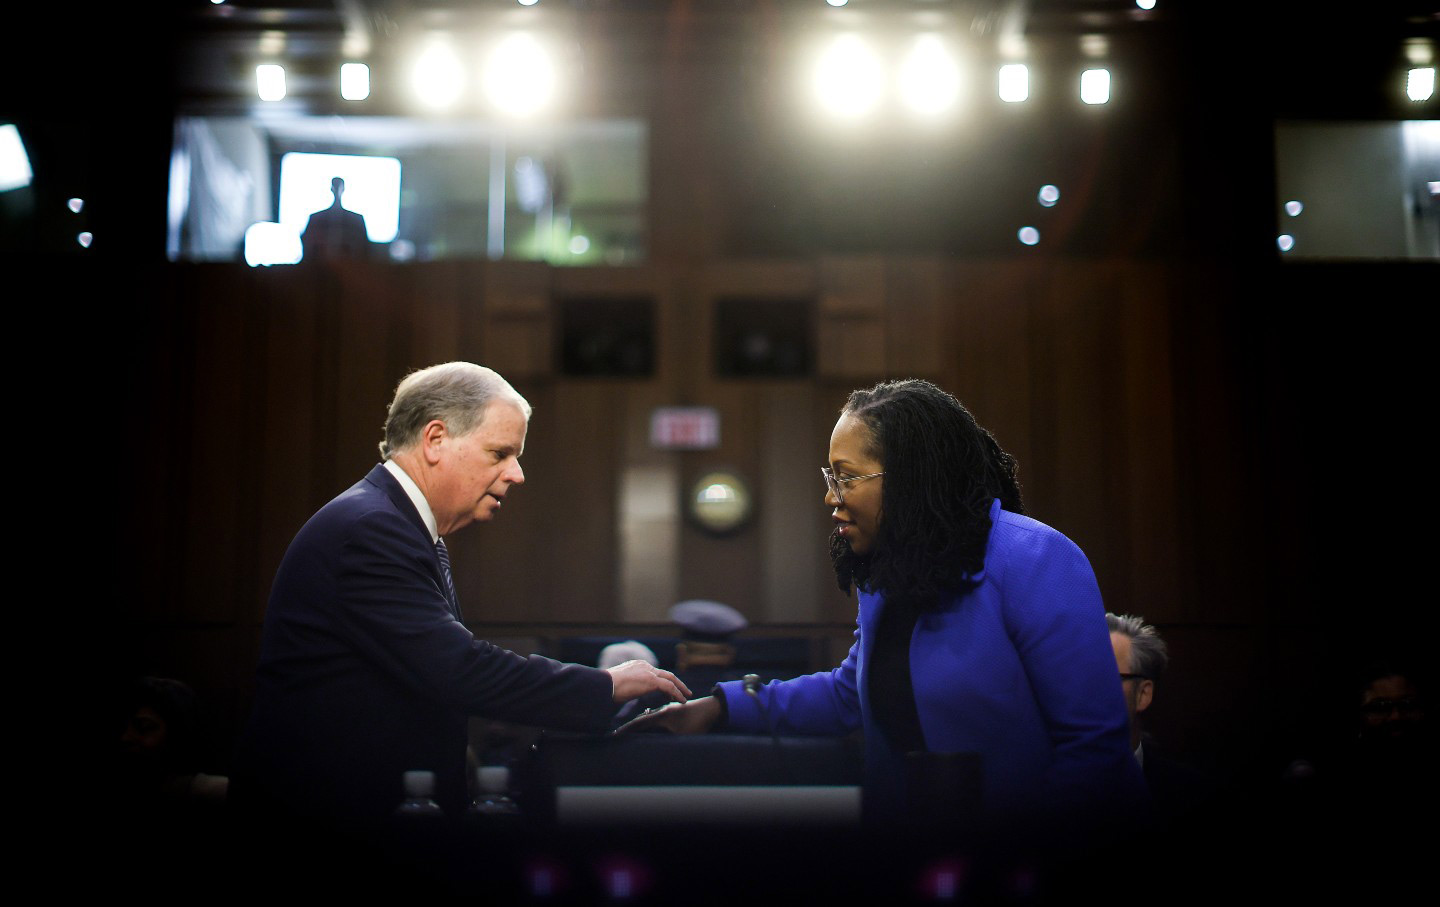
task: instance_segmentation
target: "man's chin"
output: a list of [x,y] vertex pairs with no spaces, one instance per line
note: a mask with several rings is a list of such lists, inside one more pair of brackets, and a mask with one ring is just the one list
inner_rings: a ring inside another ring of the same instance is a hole
[[491,499],[487,499],[486,503],[482,504],[477,510],[474,517],[474,522],[488,522],[494,520],[498,514],[501,508],[500,503]]

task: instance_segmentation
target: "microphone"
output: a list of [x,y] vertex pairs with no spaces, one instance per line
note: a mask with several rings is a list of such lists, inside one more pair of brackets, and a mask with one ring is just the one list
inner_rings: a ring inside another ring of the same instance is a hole
[[786,757],[785,750],[780,741],[778,732],[770,718],[765,702],[758,696],[762,685],[760,675],[752,673],[743,676],[742,681],[744,692],[755,699],[759,707],[765,723],[769,729],[777,762],[782,775],[794,782],[795,776]]

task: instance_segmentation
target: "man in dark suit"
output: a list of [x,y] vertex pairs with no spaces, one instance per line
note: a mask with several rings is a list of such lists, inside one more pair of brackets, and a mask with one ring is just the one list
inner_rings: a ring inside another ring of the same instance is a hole
[[370,245],[365,219],[362,214],[344,208],[341,201],[345,188],[344,179],[335,176],[330,183],[333,201],[329,207],[313,212],[301,234],[303,260],[310,261],[344,259],[362,259],[368,257]]
[[232,780],[232,796],[254,814],[317,820],[359,830],[378,827],[402,799],[402,774],[412,770],[430,770],[436,777],[436,800],[454,815],[466,802],[465,753],[468,715],[578,731],[605,732],[618,704],[656,690],[683,701],[689,691],[670,673],[636,660],[604,670],[516,654],[474,638],[462,622],[443,537],[470,524],[494,519],[509,489],[524,482],[521,464],[530,407],[498,374],[475,364],[454,362],[413,373],[400,382],[386,420],[381,465],[314,515],[294,538],[276,575],[264,623],[253,710]]
[[1153,701],[1156,681],[1168,665],[1168,648],[1154,626],[1145,624],[1142,617],[1107,613],[1106,619],[1121,681],[1130,724],[1130,744],[1141,767],[1152,798],[1157,819],[1164,825],[1192,816],[1215,794],[1216,786],[1209,776],[1165,753],[1152,736],[1142,731],[1142,716]]

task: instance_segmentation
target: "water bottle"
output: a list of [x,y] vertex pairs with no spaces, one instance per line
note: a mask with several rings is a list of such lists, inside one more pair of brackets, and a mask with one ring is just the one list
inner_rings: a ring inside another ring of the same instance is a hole
[[477,794],[467,810],[467,823],[486,829],[507,829],[518,825],[521,815],[518,805],[510,795],[510,772],[507,766],[482,766],[476,770]]
[[405,771],[403,775],[404,799],[396,809],[395,816],[399,819],[405,820],[414,819],[418,821],[428,820],[437,822],[444,819],[443,810],[433,798],[435,785],[435,774],[430,771]]

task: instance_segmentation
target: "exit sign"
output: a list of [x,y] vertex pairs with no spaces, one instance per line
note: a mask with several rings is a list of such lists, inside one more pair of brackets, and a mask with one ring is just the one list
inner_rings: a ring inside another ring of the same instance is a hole
[[720,440],[720,422],[718,412],[710,407],[658,407],[651,413],[650,438],[652,447],[659,449],[678,450],[706,450],[718,447]]

